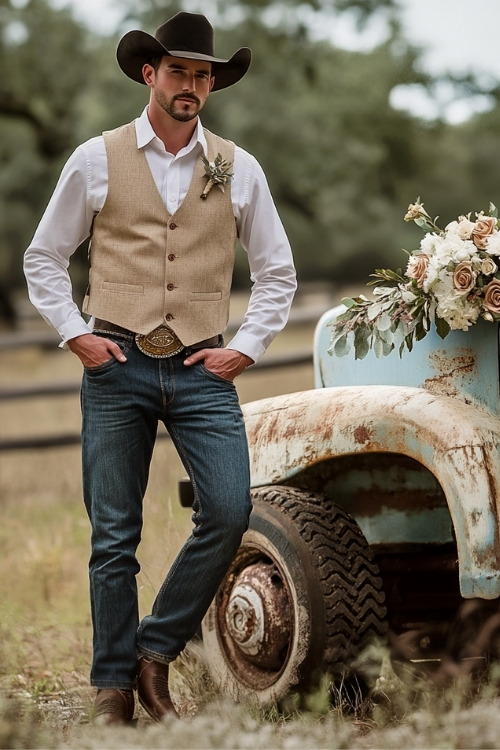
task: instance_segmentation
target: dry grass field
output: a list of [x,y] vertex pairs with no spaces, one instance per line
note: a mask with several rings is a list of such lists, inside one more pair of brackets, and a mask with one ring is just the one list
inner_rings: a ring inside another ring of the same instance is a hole
[[[309,697],[304,711],[257,710],[249,706],[236,706],[215,692],[204,669],[202,647],[193,645],[174,667],[171,687],[182,718],[157,727],[139,710],[137,726],[119,731],[98,729],[87,722],[94,691],[88,685],[91,644],[88,603],[87,564],[89,549],[89,529],[81,498],[79,446],[0,453],[0,485],[2,574],[0,580],[0,748],[262,748],[464,748],[500,748],[500,715],[495,676],[479,687],[459,683],[451,689],[437,691],[427,685],[407,686],[392,673],[385,652],[366,655],[378,668],[375,698],[366,705],[329,700],[326,688]],[[156,448],[145,506],[145,528],[139,552],[141,567],[139,582],[141,610],[146,612],[175,554],[190,529],[190,511],[179,507],[176,486],[184,472],[169,440],[159,440]],[[78,395],[64,397],[0,402],[0,438],[79,431]],[[0,388],[21,384],[78,381],[80,365],[70,353],[32,348],[0,353]],[[248,372],[240,378],[238,387],[242,401],[313,387],[312,366],[301,366],[277,371]],[[285,332],[273,346],[273,352],[312,347],[312,326]]]

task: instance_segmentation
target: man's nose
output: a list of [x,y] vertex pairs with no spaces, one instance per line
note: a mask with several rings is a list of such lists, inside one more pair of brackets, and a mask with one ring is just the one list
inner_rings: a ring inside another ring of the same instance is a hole
[[194,91],[195,87],[195,83],[196,79],[194,74],[186,73],[183,79],[183,89],[185,90]]

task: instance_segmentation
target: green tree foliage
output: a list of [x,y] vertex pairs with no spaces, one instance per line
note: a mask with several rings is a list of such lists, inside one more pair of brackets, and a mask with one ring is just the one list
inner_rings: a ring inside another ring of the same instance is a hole
[[[360,261],[367,255],[371,268],[374,260],[387,254],[387,222],[393,220],[398,181],[418,172],[414,144],[417,138],[418,123],[390,107],[389,94],[394,85],[414,76],[412,54],[408,51],[395,58],[389,41],[369,55],[336,49],[324,42],[313,42],[306,37],[292,38],[287,34],[268,31],[266,35],[254,35],[255,60],[247,80],[238,91],[224,93],[224,104],[214,112],[219,115],[218,129],[251,150],[265,166],[277,202],[293,243],[302,279],[324,278],[325,272],[339,273],[345,278],[358,274]],[[211,114],[216,106],[215,95],[209,102]]]
[[3,0],[0,6],[0,66],[2,70],[0,83],[0,270],[5,284],[18,285],[22,284],[21,257],[51,191],[64,157],[76,141],[79,93],[85,85],[91,60],[87,44],[87,32],[74,21],[66,10],[56,12],[43,0],[31,0],[22,8],[18,4]]
[[[240,0],[236,2],[232,0],[200,0],[190,4],[190,11],[204,13],[218,21],[217,25],[221,28],[227,25],[234,26],[235,19],[246,22],[255,21],[261,26],[266,25],[266,19],[279,17],[285,19],[290,28],[301,24],[302,15],[296,11],[319,12],[325,17],[347,12],[355,16],[360,27],[364,26],[373,15],[384,13],[390,18],[397,17],[398,0]],[[166,3],[161,0],[122,0],[128,19],[137,19],[143,23],[158,24],[177,11],[187,9],[180,0],[172,0]]]

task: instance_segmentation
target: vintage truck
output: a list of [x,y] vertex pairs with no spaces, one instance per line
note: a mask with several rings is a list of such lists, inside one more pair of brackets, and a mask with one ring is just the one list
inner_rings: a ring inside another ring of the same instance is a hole
[[433,330],[409,352],[377,359],[371,350],[364,360],[355,360],[353,352],[341,358],[329,354],[331,325],[342,307],[326,312],[317,325],[314,343],[315,389],[255,401],[244,406],[250,448],[254,509],[249,527],[238,553],[204,621],[202,631],[208,665],[213,679],[227,693],[235,697],[249,696],[260,705],[281,699],[289,690],[306,688],[318,668],[339,674],[369,639],[384,637],[387,629],[399,635],[424,623],[449,621],[465,599],[493,600],[500,596],[500,554],[498,512],[500,497],[499,325],[481,321],[469,331],[453,331],[443,340]]

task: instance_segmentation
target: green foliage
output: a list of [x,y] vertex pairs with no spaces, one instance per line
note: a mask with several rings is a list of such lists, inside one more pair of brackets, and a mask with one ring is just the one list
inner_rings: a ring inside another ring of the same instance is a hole
[[[348,12],[356,16],[361,26],[375,13],[388,12],[391,16],[397,9],[397,0],[239,0],[237,4],[238,8],[238,14],[248,21],[252,19],[259,21],[263,13],[271,12],[274,17],[278,14],[285,14],[292,23],[299,17],[295,11],[299,8],[329,14]],[[175,12],[186,9],[181,2],[176,1],[164,3],[153,0],[124,0],[123,5],[127,10],[127,19],[135,18],[153,23],[159,24]],[[209,9],[203,0],[190,4],[189,11],[204,13],[221,20],[234,16],[235,5],[234,0],[212,0]]]
[[[409,279],[403,276],[401,272],[390,272],[378,268],[374,275],[382,286],[378,286],[376,301],[371,301],[362,295],[354,299],[346,298],[341,301],[347,307],[345,312],[338,316],[332,327],[332,344],[329,351],[337,356],[346,356],[354,345],[355,359],[364,359],[372,348],[377,358],[388,355],[396,348],[401,356],[405,348],[411,352],[415,340],[419,341],[427,334],[431,324],[431,310],[429,301],[420,294],[416,284],[412,285],[415,300],[409,305],[402,300],[399,285],[409,283]],[[436,328],[443,339],[450,330],[449,325],[443,320],[436,318]]]
[[75,22],[66,10],[54,11],[45,0],[31,0],[23,7],[18,8],[16,3],[4,2],[0,10],[0,64],[2,71],[0,82],[0,226],[0,268],[8,285],[19,285],[23,282],[19,258],[30,239],[37,221],[50,194],[65,156],[73,146],[77,124],[77,106],[79,94],[87,79],[91,60],[87,46],[87,32]]
[[[264,166],[277,204],[292,241],[301,278],[305,280],[334,275],[334,268],[342,265],[344,278],[356,276],[347,260],[369,254],[371,268],[375,257],[386,258],[389,223],[395,215],[394,200],[394,182],[418,171],[414,145],[417,140],[417,126],[409,116],[397,112],[389,106],[389,95],[394,83],[412,77],[413,54],[409,52],[395,59],[389,42],[369,55],[336,49],[324,42],[316,42],[301,34],[296,35],[246,24],[232,33],[233,47],[252,37],[254,57],[249,74],[241,85],[209,99],[204,117],[210,127],[236,141],[256,155]],[[367,85],[367,80],[376,80],[377,86]],[[356,215],[364,215],[361,223]]]
[[74,21],[66,10],[56,12],[43,0],[31,0],[21,9],[10,3],[0,16],[0,32],[2,40],[0,47],[0,64],[2,68],[2,76],[0,82],[0,116],[26,121],[33,128],[38,152],[47,159],[58,157],[73,145],[73,132],[75,124],[75,102],[88,74],[89,52],[86,48],[86,31]]

